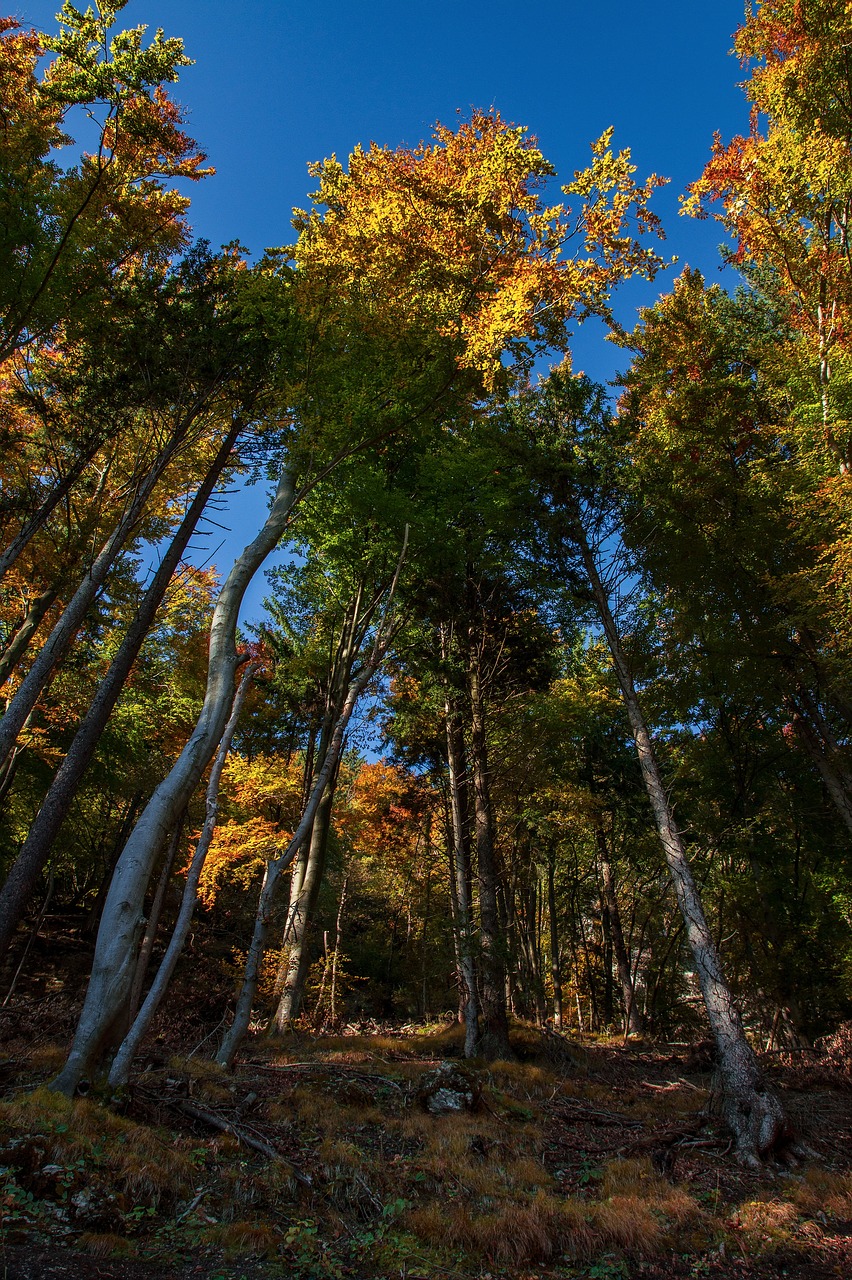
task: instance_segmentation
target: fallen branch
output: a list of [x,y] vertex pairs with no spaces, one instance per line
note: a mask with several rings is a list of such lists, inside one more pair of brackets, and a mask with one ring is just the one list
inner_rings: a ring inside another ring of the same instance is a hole
[[644,1129],[648,1126],[643,1122],[630,1119],[619,1114],[590,1107],[582,1103],[567,1099],[560,1099],[549,1103],[552,1108],[559,1110],[569,1110],[577,1114],[578,1118],[585,1118],[592,1122],[607,1125],[611,1125],[625,1128]]
[[365,1080],[377,1081],[391,1086],[405,1092],[404,1086],[392,1079],[379,1073],[370,1073],[361,1071],[358,1067],[346,1064],[298,1063],[273,1065],[254,1063],[248,1063],[252,1068],[270,1071],[290,1071],[294,1070],[309,1071],[338,1071],[349,1072],[357,1078]]
[[285,1164],[290,1168],[295,1179],[302,1185],[312,1188],[312,1181],[310,1176],[303,1174],[295,1165],[280,1154],[277,1150],[264,1140],[252,1136],[241,1127],[215,1113],[210,1112],[184,1100],[175,1100],[169,1104],[190,1116],[207,1124],[216,1129],[230,1134],[246,1145],[273,1160]]

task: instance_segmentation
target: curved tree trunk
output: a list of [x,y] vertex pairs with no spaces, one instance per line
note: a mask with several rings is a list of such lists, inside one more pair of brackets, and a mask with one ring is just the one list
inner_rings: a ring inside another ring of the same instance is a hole
[[68,813],[82,778],[151,626],[176,569],[208,501],[228,461],[242,425],[235,421],[225,435],[204,480],[189,507],[140,603],[132,622],[54,778],[0,893],[0,959],[4,955],[48,858],[61,825]]
[[222,736],[233,697],[235,673],[240,662],[234,644],[239,610],[246,588],[287,527],[294,501],[293,481],[287,468],[282,471],[273,505],[261,532],[236,561],[220,592],[213,615],[209,645],[207,689],[202,709],[192,734],[171,771],[155,791],[132,832],[117,865],[102,916],[90,982],[69,1058],[51,1087],[70,1094],[95,1063],[117,1016],[125,1006],[133,973],[139,936],[144,922],[141,910],[156,855],[195,789]]
[[778,1097],[765,1081],[755,1056],[747,1040],[741,1018],[728,985],[692,874],[681,837],[673,819],[659,767],[610,607],[589,543],[578,521],[574,533],[608,643],[636,745],[639,762],[691,950],[702,995],[716,1043],[722,1092],[722,1112],[735,1140],[738,1157],[753,1166],[787,1138],[789,1131]]
[[178,916],[170,941],[150,989],[115,1057],[109,1075],[109,1085],[116,1087],[127,1082],[133,1059],[162,1000],[184,946],[196,904],[199,881],[215,830],[218,814],[218,796],[221,777],[251,680],[257,668],[250,663],[244,673],[234,698],[230,717],[219,745],[207,788],[205,820],[187,876]]

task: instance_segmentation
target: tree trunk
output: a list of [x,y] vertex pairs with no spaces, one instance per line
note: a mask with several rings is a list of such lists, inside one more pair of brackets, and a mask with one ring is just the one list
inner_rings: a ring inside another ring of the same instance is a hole
[[283,989],[274,1017],[274,1030],[282,1035],[293,1020],[299,1016],[303,1005],[305,984],[309,968],[310,950],[309,946],[310,932],[324,872],[335,790],[334,775],[318,806],[311,832],[305,868],[295,893],[291,895],[285,938],[288,949],[286,975]]
[[176,825],[167,848],[140,948],[128,1002],[128,1022],[131,1027],[138,1013],[141,1002],[143,989],[158,929],[166,894],[177,854],[183,829],[184,817]]
[[639,762],[678,903],[684,921],[702,995],[716,1043],[722,1092],[722,1112],[735,1140],[738,1156],[744,1162],[753,1166],[786,1139],[789,1132],[779,1099],[767,1084],[744,1032],[740,1015],[726,981],[679,832],[674,823],[659,768],[604,587],[588,542],[577,522],[575,535],[607,640],[636,745]]
[[238,558],[221,589],[213,615],[209,645],[207,688],[202,709],[192,734],[171,771],[155,791],[132,832],[116,868],[103,913],[90,983],[68,1061],[53,1083],[54,1088],[72,1095],[80,1079],[94,1064],[116,1016],[126,1003],[142,921],[142,907],[154,860],[167,835],[186,806],[222,736],[232,702],[235,676],[239,661],[234,642],[238,615],[245,590],[265,558],[276,546],[290,520],[294,499],[293,481],[285,467],[281,474],[276,495],[263,529]]
[[479,1016],[476,966],[471,931],[472,909],[471,894],[470,854],[465,821],[466,795],[462,788],[466,772],[463,737],[452,715],[448,700],[445,705],[452,834],[452,874],[454,878],[457,907],[456,934],[458,942],[460,974],[464,990],[465,1058],[471,1058],[477,1055],[479,1036]]
[[218,1064],[230,1067],[248,1028],[280,878],[309,837],[321,800],[337,769],[347,728],[357,702],[380,666],[392,639],[393,626],[390,620],[390,610],[407,548],[409,530],[406,526],[401,556],[388,593],[384,614],[377,628],[371,652],[357,676],[351,680],[331,734],[323,763],[314,781],[311,794],[290,843],[281,855],[267,864],[256,914],[254,931],[247,958],[243,985],[237,1000],[233,1022],[216,1057]]
[[[290,904],[283,943],[288,946],[286,959],[282,961],[283,979],[276,983],[276,990],[280,989],[278,1006],[269,1031],[281,1034],[301,1010],[309,965],[309,937],[323,876],[338,769],[334,768],[327,794],[321,799],[308,844],[302,849],[291,882]],[[375,600],[364,606],[364,588],[362,582],[347,604],[334,657],[329,670],[323,723],[316,751],[317,767],[323,764],[335,718],[339,712],[366,629],[375,607]],[[306,767],[306,785],[310,785],[311,775]]]
[[91,436],[69,470],[50,491],[30,518],[24,521],[18,532],[12,539],[0,555],[0,582],[2,580],[32,539],[47,522],[55,509],[64,501],[104,443],[103,437],[99,433]]
[[137,482],[132,496],[123,514],[92,564],[86,571],[82,580],[23,679],[0,722],[0,762],[4,761],[11,751],[26,720],[36,703],[50,676],[76,636],[92,604],[98,595],[126,542],[144,515],[147,502],[161,476],[183,442],[189,424],[184,422],[159,453],[147,471]]
[[504,943],[500,929],[498,898],[498,870],[494,848],[493,815],[489,791],[486,734],[477,655],[475,642],[472,647],[468,670],[471,711],[471,759],[474,803],[475,840],[480,904],[480,997],[482,1017],[480,1051],[487,1060],[509,1059],[513,1056],[509,1040],[506,1000],[506,975],[504,957]]
[[624,1036],[641,1036],[643,1032],[641,1013],[637,1004],[629,956],[627,952],[615,888],[615,882],[605,835],[599,826],[596,831],[599,863],[602,877],[603,899],[608,918],[624,1010]]
[[82,778],[156,615],[158,609],[204,509],[222,473],[241,430],[240,423],[234,423],[224,437],[204,480],[188,509],[141,601],[132,622],[77,731],[64,760],[56,774],[0,894],[0,959],[4,955],[50,853],[61,825],[68,813]]
[[0,685],[3,685],[12,673],[27,649],[40,624],[57,597],[59,591],[54,587],[50,587],[39,596],[30,601],[25,615],[6,646],[0,659]]
[[555,851],[551,849],[548,856],[547,875],[549,927],[554,1011],[554,1027],[561,1031],[563,1024],[563,999],[559,936],[555,889]]
[[215,830],[218,814],[218,796],[222,773],[250,683],[257,668],[250,663],[244,673],[234,698],[230,717],[223,733],[208,783],[205,820],[188,873],[177,920],[168,947],[144,1002],[116,1054],[109,1076],[109,1084],[114,1087],[126,1084],[133,1059],[164,995],[186,940],[197,900],[198,884]]

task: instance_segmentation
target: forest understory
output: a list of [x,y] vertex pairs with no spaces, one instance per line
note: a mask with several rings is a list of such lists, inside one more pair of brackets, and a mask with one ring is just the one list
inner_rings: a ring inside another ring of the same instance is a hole
[[[43,1088],[63,1061],[79,1008],[73,985],[45,953],[0,1012],[3,1100],[0,1104],[0,1274],[7,1280],[78,1277],[82,1280],[248,1280],[405,1277],[625,1280],[715,1276],[759,1280],[824,1280],[852,1275],[852,1037],[841,1030],[813,1051],[763,1053],[760,1061],[809,1157],[780,1159],[756,1172],[738,1164],[723,1125],[714,1119],[710,1043],[634,1042],[514,1023],[510,1035],[515,1061],[461,1063],[465,1030],[452,1020],[403,1027],[364,1022],[324,1035],[305,1027],[272,1039],[255,1033],[230,1073],[209,1061],[220,1029],[202,1022],[215,997],[207,975],[186,976],[141,1055],[129,1087],[114,1094],[96,1087],[72,1100]],[[423,1077],[448,1060],[470,1076],[475,1100],[471,1111],[435,1116],[423,1106]]]

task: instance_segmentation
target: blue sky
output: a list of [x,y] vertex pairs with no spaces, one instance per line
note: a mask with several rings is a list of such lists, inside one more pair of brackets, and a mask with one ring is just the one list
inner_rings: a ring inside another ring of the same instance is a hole
[[[188,129],[207,153],[218,173],[192,190],[191,225],[216,246],[237,238],[253,253],[291,241],[291,207],[306,204],[311,185],[305,164],[335,152],[343,159],[356,143],[417,144],[438,119],[449,124],[472,107],[496,107],[504,118],[529,127],[563,182],[587,163],[589,142],[613,124],[616,146],[630,146],[641,177],[653,170],[672,179],[655,204],[668,232],[668,253],[714,277],[718,271],[718,225],[677,217],[677,197],[702,170],[716,129],[726,138],[747,128],[747,104],[737,84],[743,73],[730,51],[732,34],[743,18],[744,0],[590,4],[566,0],[560,5],[526,7],[500,0],[472,3],[317,0],[299,5],[262,0],[130,0],[120,17],[121,26],[144,24],[183,38],[195,65],[186,69],[173,94],[186,109]],[[600,380],[611,377],[625,358],[594,329],[576,335],[574,364]],[[216,562],[227,571],[226,555],[252,537],[263,503],[256,491],[239,497],[232,514],[233,533]],[[630,285],[618,308],[623,323],[670,286],[671,271],[651,285]],[[58,4],[49,0],[20,0],[6,10],[42,29],[52,30]],[[252,588],[246,613],[255,614],[264,589],[261,581]]]

